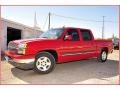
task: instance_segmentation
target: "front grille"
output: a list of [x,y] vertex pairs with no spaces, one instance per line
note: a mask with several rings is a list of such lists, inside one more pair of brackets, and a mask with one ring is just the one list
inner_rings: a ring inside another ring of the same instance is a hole
[[18,45],[16,43],[12,42],[11,41],[8,45],[8,50],[11,51],[17,51]]

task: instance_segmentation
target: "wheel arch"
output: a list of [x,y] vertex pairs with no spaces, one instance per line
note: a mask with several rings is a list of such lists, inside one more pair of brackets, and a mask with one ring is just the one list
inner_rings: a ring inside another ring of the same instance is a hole
[[108,54],[108,47],[102,47],[101,51],[105,50]]
[[36,56],[41,52],[47,52],[51,54],[52,54],[55,59],[56,62],[58,62],[58,54],[56,50],[50,49],[45,49],[47,50],[42,50],[38,52],[37,52],[35,56]]

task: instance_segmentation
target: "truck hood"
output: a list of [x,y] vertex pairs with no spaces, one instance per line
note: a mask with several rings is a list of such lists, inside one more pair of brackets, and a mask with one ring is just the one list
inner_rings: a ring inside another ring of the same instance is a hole
[[22,43],[26,43],[39,41],[50,40],[52,39],[40,38],[33,38],[31,39],[26,39],[18,40],[14,40],[13,42],[18,44]]

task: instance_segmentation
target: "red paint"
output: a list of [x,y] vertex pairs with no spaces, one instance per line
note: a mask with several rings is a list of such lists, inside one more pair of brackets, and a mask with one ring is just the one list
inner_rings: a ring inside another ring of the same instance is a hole
[[[35,58],[35,57],[38,52],[50,50],[56,51],[58,58],[57,63],[65,62],[74,61],[82,59],[85,59],[94,57],[98,57],[98,56],[100,53],[103,47],[104,49],[104,47],[108,48],[108,50],[109,54],[112,50],[112,41],[110,40],[94,40],[94,37],[91,31],[89,30],[92,37],[92,40],[88,41],[84,41],[81,36],[82,35],[80,29],[81,28],[66,27],[65,26],[64,31],[59,39],[54,40],[48,39],[39,39],[41,38],[34,39],[18,40],[12,41],[18,44],[25,43],[27,43],[27,46],[25,55],[19,55],[15,53],[14,54],[9,51],[7,51],[5,52],[7,56],[10,56],[11,58],[18,59],[24,59]],[[77,30],[79,34],[80,40],[78,41],[66,41],[65,42],[64,37],[67,31],[68,30],[70,29],[77,29]]]

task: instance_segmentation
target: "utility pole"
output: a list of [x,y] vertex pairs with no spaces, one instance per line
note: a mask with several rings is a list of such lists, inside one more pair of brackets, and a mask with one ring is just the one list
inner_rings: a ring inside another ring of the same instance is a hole
[[36,11],[34,14],[34,29],[37,25],[37,22]]
[[103,21],[102,32],[102,39],[104,39],[104,20],[105,16],[103,16]]
[[51,13],[49,11],[49,21],[48,26],[48,30],[50,30],[50,26],[51,22],[50,23],[51,18],[50,20],[51,16]]
[[35,11],[34,18],[34,37],[36,37],[36,33],[37,25],[37,18],[36,13]]

